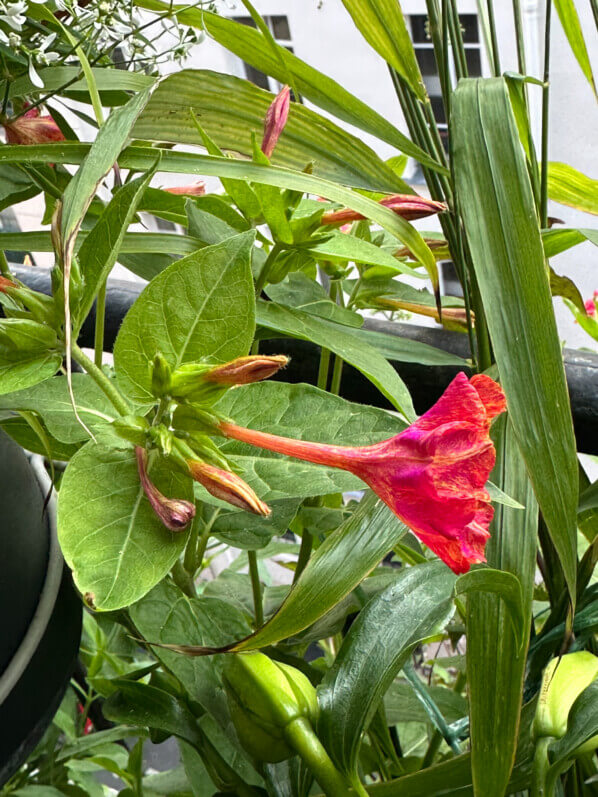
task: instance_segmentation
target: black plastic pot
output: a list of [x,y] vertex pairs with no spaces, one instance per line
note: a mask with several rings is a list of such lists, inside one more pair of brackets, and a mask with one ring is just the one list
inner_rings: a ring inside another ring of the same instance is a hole
[[0,613],[2,619],[2,632],[0,640],[0,786],[4,784],[28,757],[52,720],[67,687],[78,652],[81,630],[82,606],[72,586],[70,573],[64,564],[56,537],[54,495],[44,510],[45,498],[51,486],[41,458],[28,459],[22,449],[0,430],[0,476],[2,513],[0,539]]

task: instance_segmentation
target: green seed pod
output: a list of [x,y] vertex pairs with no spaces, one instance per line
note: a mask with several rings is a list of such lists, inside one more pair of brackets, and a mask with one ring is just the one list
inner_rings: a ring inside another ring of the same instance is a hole
[[[532,738],[551,737],[562,738],[566,733],[570,709],[577,698],[598,676],[598,657],[586,651],[577,651],[552,660],[545,669],[535,717],[532,727]],[[583,745],[580,751],[594,750],[598,743],[598,737],[594,737]]]
[[290,757],[296,753],[286,740],[285,730],[295,721],[301,719],[313,722],[317,719],[318,707],[315,690],[304,674],[294,668],[274,661],[259,652],[227,654],[223,673],[224,683],[233,722],[242,745],[257,760],[274,763]]

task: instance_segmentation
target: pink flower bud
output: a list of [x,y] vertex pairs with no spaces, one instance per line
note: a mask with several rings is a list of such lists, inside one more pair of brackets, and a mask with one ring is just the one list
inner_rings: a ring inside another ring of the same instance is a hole
[[207,381],[222,385],[244,385],[264,380],[272,376],[288,364],[289,358],[283,355],[268,356],[264,355],[251,355],[249,356],[241,357],[217,367],[207,372],[203,378]]
[[484,550],[494,512],[485,485],[495,462],[495,449],[489,434],[491,420],[506,409],[504,392],[492,379],[484,375],[476,375],[469,380],[464,373],[459,373],[436,404],[409,427],[391,439],[365,447],[348,447],[328,445],[280,437],[222,422],[219,430],[227,437],[313,463],[347,470],[362,479],[414,533],[456,573],[466,572],[473,563],[485,561]]
[[594,319],[596,316],[596,298],[598,295],[598,291],[594,291],[593,298],[586,300],[585,305],[586,314]]
[[187,464],[190,474],[194,480],[201,484],[210,494],[239,508],[265,517],[269,516],[271,512],[270,508],[260,500],[250,486],[236,474],[198,460],[189,460]]
[[0,276],[0,292],[7,293],[9,289],[17,289],[18,285],[11,280],[3,276]]
[[275,148],[279,138],[286,124],[290,106],[290,90],[289,86],[285,85],[271,104],[266,114],[264,125],[264,133],[261,148],[262,152],[269,158],[270,158]]
[[186,500],[168,498],[162,494],[149,478],[147,471],[147,451],[138,445],[135,450],[138,466],[140,481],[150,504],[154,511],[166,528],[174,532],[183,531],[195,516],[196,509],[194,504]]
[[174,195],[193,196],[203,196],[206,192],[206,186],[205,181],[199,180],[194,183],[182,186],[170,187],[163,189],[167,192]]
[[[418,195],[404,195],[398,194],[386,197],[379,201],[379,204],[389,208],[398,215],[407,220],[415,220],[445,211],[447,207],[444,203],[422,197]],[[321,219],[321,225],[342,224],[364,219],[363,215],[349,208],[325,212]]]
[[21,144],[26,145],[46,143],[65,140],[64,136],[56,123],[50,115],[41,116],[38,107],[30,110],[12,122],[4,122],[8,144]]

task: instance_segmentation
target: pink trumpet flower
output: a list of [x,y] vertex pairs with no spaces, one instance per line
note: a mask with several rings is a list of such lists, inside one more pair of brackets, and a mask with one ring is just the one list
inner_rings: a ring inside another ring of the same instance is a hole
[[184,530],[195,516],[196,509],[194,504],[183,499],[171,499],[163,495],[151,481],[147,472],[147,451],[138,445],[135,450],[137,460],[140,482],[152,508],[165,527],[174,532],[179,532]]
[[495,462],[495,449],[489,434],[491,420],[506,409],[504,393],[498,384],[485,375],[475,375],[469,380],[464,373],[459,373],[435,405],[404,431],[389,440],[363,447],[343,447],[284,438],[222,422],[219,428],[225,436],[266,449],[318,464],[348,470],[363,480],[416,535],[456,573],[466,572],[472,564],[485,561],[484,550],[494,512],[485,485]]
[[281,90],[269,107],[264,122],[264,133],[261,147],[261,151],[270,159],[280,136],[287,122],[290,105],[290,87],[285,85]]
[[206,192],[206,186],[205,181],[199,180],[194,183],[186,185],[171,187],[164,189],[167,192],[174,195],[193,196],[203,196]]
[[[422,197],[418,195],[407,195],[398,194],[385,197],[378,203],[388,208],[403,218],[410,221],[420,219],[444,211],[448,208],[444,203]],[[322,214],[321,225],[344,224],[366,218],[361,214],[348,208],[331,211]]]
[[33,108],[12,122],[6,121],[2,122],[6,132],[7,143],[24,145],[39,144],[65,140],[65,137],[54,120],[50,115],[40,116],[39,108]]

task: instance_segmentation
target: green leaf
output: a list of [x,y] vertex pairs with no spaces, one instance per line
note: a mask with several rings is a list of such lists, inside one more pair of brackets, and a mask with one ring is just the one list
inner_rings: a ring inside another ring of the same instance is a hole
[[[207,645],[218,647],[232,642],[251,632],[246,620],[236,607],[217,598],[203,597],[194,599],[187,597],[172,581],[164,580],[130,608],[131,619],[142,636],[150,641],[165,644],[179,643],[183,640],[190,644]],[[232,725],[222,684],[221,675],[223,662],[222,657],[185,657],[164,648],[156,647],[154,651],[163,666],[181,682],[189,698],[200,705],[227,731],[231,733]]]
[[30,179],[26,173],[16,166],[5,164],[0,169],[0,212],[6,208],[31,198],[39,194],[41,189]]
[[487,561],[493,571],[479,570],[462,577],[465,584],[474,585],[475,591],[469,593],[467,603],[467,668],[470,706],[472,769],[476,793],[491,797],[503,797],[514,765],[523,691],[526,656],[525,642],[529,640],[536,561],[538,512],[537,506],[515,436],[508,418],[504,416],[494,421],[493,434],[497,450],[497,461],[491,476],[502,489],[526,507],[522,510],[502,505],[497,506],[486,551]]
[[598,733],[598,681],[593,681],[578,697],[573,704],[569,713],[566,734],[561,738],[549,745],[549,756],[552,763],[548,775],[548,782],[553,784],[559,774],[566,769],[568,761],[575,756],[575,750]]
[[[279,609],[268,622],[253,634],[225,649],[237,651],[260,649],[292,636],[305,629],[323,616],[355,588],[395,545],[405,533],[405,527],[376,496],[370,493],[364,497],[355,511],[317,550]],[[205,655],[214,652],[212,648],[178,645],[179,651],[193,655]]]
[[375,265],[393,269],[397,273],[403,273],[423,280],[424,275],[416,271],[410,266],[395,257],[388,251],[357,237],[339,232],[335,232],[325,241],[309,248],[309,250],[316,258],[344,262],[349,261],[371,265]]
[[368,343],[387,359],[392,361],[418,363],[422,365],[439,366],[457,366],[463,368],[470,368],[470,363],[457,355],[434,347],[414,339],[363,328],[350,330],[352,335]]
[[118,380],[124,392],[141,405],[152,404],[150,364],[157,352],[161,352],[173,369],[183,364],[210,358],[214,362],[225,362],[248,352],[254,333],[254,292],[249,260],[255,233],[250,231],[231,238],[218,245],[207,247],[188,257],[173,263],[145,288],[125,318],[114,346],[114,357]]
[[415,413],[409,392],[397,373],[383,356],[366,342],[355,337],[350,329],[303,312],[271,302],[257,301],[256,319],[259,326],[296,338],[311,341],[334,352],[363,373],[409,421],[415,420]]
[[[247,181],[267,184],[304,193],[313,193],[351,208],[377,223],[404,244],[418,261],[422,262],[435,285],[438,278],[436,261],[433,254],[421,236],[413,226],[389,209],[361,194],[336,183],[302,172],[298,172],[281,167],[269,166],[219,156],[161,150],[160,171],[167,172],[195,174],[236,180],[239,185],[246,185]],[[30,162],[55,163],[81,163],[89,151],[89,145],[66,142],[58,144],[29,145],[27,154]],[[155,150],[147,147],[128,147],[121,155],[118,161],[121,167],[138,171],[147,171],[155,166]],[[23,153],[21,145],[5,145],[0,150],[0,163],[21,162]]]
[[[431,721],[421,702],[410,685],[402,680],[395,680],[388,689],[384,697],[385,712],[389,725],[410,722],[424,723],[429,725]],[[467,716],[468,707],[466,698],[451,689],[440,686],[429,686],[428,691],[430,697],[441,712],[447,724],[453,723]]]
[[361,327],[364,319],[357,313],[341,306],[332,301],[323,287],[317,282],[301,272],[292,272],[281,283],[268,285],[265,290],[269,298],[278,303],[295,308],[303,312],[341,324],[353,327]]
[[107,278],[118,257],[126,231],[133,218],[138,204],[154,173],[149,173],[130,182],[118,190],[86,238],[78,253],[78,259],[83,282],[83,288],[77,311],[78,323],[74,326],[78,328],[89,314],[95,298],[100,287]]
[[44,351],[43,345],[36,348],[20,349],[3,345],[0,348],[0,395],[27,388],[50,378],[58,371],[62,362],[62,355],[56,351],[48,350]]
[[247,63],[273,77],[280,83],[286,83],[290,74],[297,91],[311,102],[342,120],[370,133],[434,170],[442,171],[442,167],[434,161],[383,117],[347,91],[335,81],[308,65],[284,47],[277,44],[275,51],[257,30],[201,9],[189,9],[186,5],[172,8],[159,0],[138,0],[138,6],[157,12],[174,11],[181,23],[201,28],[220,44]]
[[[69,396],[66,377],[58,376],[46,380],[36,386],[3,395],[0,399],[0,410],[28,411],[36,413],[42,420],[51,435],[62,443],[72,444],[88,439],[88,435],[78,422],[74,415]],[[73,390],[79,416],[93,432],[97,432],[113,421],[115,416],[115,408],[89,375],[75,373],[72,378]]]
[[427,93],[424,86],[412,42],[400,4],[397,0],[342,0],[344,6],[351,16],[356,26],[370,46],[405,80],[417,98],[422,101],[427,101]]
[[[134,451],[112,449],[89,442],[72,458],[63,476],[58,503],[58,535],[64,557],[71,568],[78,589],[98,610],[107,611],[126,607],[143,596],[165,576],[183,551],[188,534],[184,532],[174,534],[165,528],[152,509],[141,486]],[[166,496],[192,500],[191,481],[167,467],[163,462],[157,461],[155,467],[150,468],[151,479]]]
[[[248,517],[245,511],[221,511],[212,528],[213,535],[222,542],[230,546],[248,550],[255,550],[265,548],[274,536],[285,535],[301,504],[301,498],[293,498],[284,500],[274,501],[266,500],[272,512],[268,519],[257,516]],[[259,493],[263,500],[264,495]]]
[[572,601],[576,593],[576,512],[578,487],[576,449],[559,337],[557,331],[533,197],[524,157],[522,153],[505,83],[502,79],[462,81],[455,93],[451,139],[457,191],[501,381],[506,394],[510,417],[532,483],[552,539],[560,557]]
[[75,454],[79,447],[78,445],[62,443],[50,434],[45,426],[40,424],[44,434],[41,438],[32,427],[23,417],[1,418],[0,423],[1,428],[7,433],[22,447],[28,451],[45,457],[49,455],[53,460],[62,461],[67,461]]
[[[133,136],[146,140],[203,146],[192,112],[197,116],[203,128],[221,150],[252,157],[252,133],[261,137],[265,117],[274,95],[245,80],[208,70],[182,70],[166,78],[157,88],[135,125]],[[365,143],[306,106],[292,102],[286,125],[271,159],[273,163],[300,171],[313,163],[313,174],[349,185],[375,191],[404,193],[406,185]],[[222,96],[227,96],[227,103],[222,102]]]
[[[78,66],[70,66],[54,65],[37,71],[44,85],[40,88],[32,83],[28,75],[22,75],[10,83],[9,100],[33,94],[52,92],[62,88],[68,82],[79,76],[77,80],[68,87],[68,93],[88,94],[87,82]],[[138,92],[153,85],[155,79],[138,72],[132,72],[124,70],[102,68],[98,67],[91,70],[99,91],[131,91]],[[5,81],[1,81],[0,86],[0,92],[4,95]]]
[[[193,237],[171,233],[135,232],[128,232],[124,236],[120,247],[118,261],[121,255],[138,253],[143,254],[169,252],[174,255],[181,255],[193,253],[205,246],[203,241]],[[45,231],[32,231],[30,232],[8,232],[0,233],[0,248],[26,252],[52,252],[52,245],[50,233]],[[81,249],[91,232],[83,229],[78,235],[75,249],[76,253]]]
[[99,184],[113,166],[127,141],[134,122],[149,98],[151,86],[137,93],[124,107],[113,111],[99,131],[85,159],[64,192],[61,219],[61,231],[66,261],[69,253],[74,249],[75,238],[86,212]]
[[560,204],[566,205],[598,216],[598,180],[588,177],[568,164],[551,161],[548,165],[548,195],[550,199]]
[[580,20],[573,0],[554,0],[554,4],[564,31],[572,51],[583,73],[590,85],[596,99],[598,99],[598,97],[590,60],[584,37]]
[[583,242],[588,241],[598,246],[598,230],[590,229],[558,228],[552,228],[547,230],[542,230],[542,241],[546,258],[550,258],[557,255],[566,250]]
[[525,640],[523,635],[526,629],[527,623],[524,612],[521,584],[517,576],[512,573],[491,568],[483,568],[478,570],[472,570],[459,578],[455,586],[455,595],[469,594],[477,592],[495,594],[501,598],[508,610],[513,630],[518,643],[518,653],[521,654]]
[[318,689],[318,701],[321,707],[318,731],[321,739],[336,765],[347,774],[355,772],[361,739],[387,689],[415,645],[442,629],[452,614],[453,608],[452,596],[456,577],[443,563],[436,561],[409,568],[399,574],[395,583],[373,598],[360,613],[345,638],[333,665],[326,674]]

